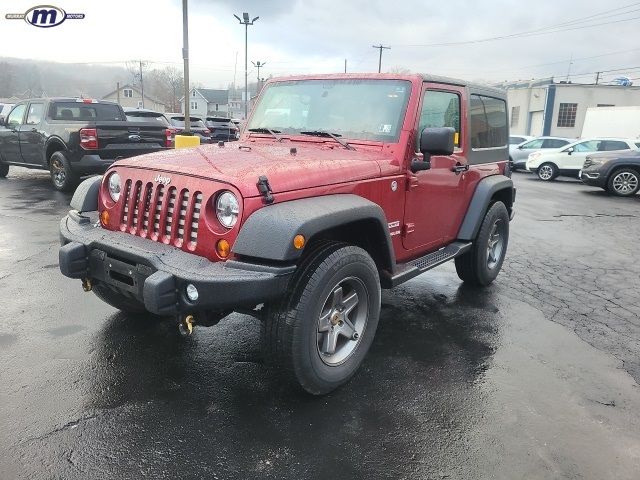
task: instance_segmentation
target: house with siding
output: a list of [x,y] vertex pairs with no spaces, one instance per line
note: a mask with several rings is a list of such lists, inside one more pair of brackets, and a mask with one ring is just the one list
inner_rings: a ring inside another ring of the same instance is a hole
[[[190,114],[203,116],[210,115],[229,117],[229,91],[220,89],[192,88],[189,93],[189,100]],[[185,109],[184,96],[181,99],[181,110],[184,114]]]
[[137,86],[126,84],[104,96],[102,99],[117,102],[123,107],[139,108],[143,108],[165,113],[166,109],[165,104],[145,93],[143,103],[142,92]]

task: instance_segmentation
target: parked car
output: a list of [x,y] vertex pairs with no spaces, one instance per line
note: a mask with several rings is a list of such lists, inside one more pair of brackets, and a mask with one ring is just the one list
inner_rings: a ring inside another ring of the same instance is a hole
[[28,100],[15,104],[4,123],[7,129],[0,129],[0,178],[8,174],[10,164],[29,168],[49,170],[54,188],[63,191],[73,190],[82,176],[103,172],[116,160],[168,148],[167,127],[156,123],[140,122],[127,122],[124,111],[117,103],[87,99],[65,98],[45,98]]
[[0,124],[2,123],[14,105],[15,104],[0,104]]
[[509,146],[516,146],[522,143],[535,138],[537,138],[533,136],[523,135],[510,135],[509,138]]
[[167,147],[173,148],[175,145],[175,135],[178,130],[179,129],[170,124],[170,123],[163,113],[147,109],[128,107],[122,107],[125,112],[127,121],[134,122],[152,122],[157,123],[163,126],[167,129],[166,133],[167,141]]
[[619,151],[639,148],[636,144],[637,140],[614,138],[593,138],[591,139],[583,139],[569,144],[559,149],[554,149],[547,152],[541,151],[530,154],[527,160],[526,165],[527,170],[537,174],[540,179],[545,181],[549,181],[553,180],[559,176],[568,176],[577,178],[580,171],[583,167],[586,157],[589,153],[608,151]]
[[515,146],[510,146],[510,155],[511,167],[513,171],[522,170],[526,170],[526,162],[530,154],[539,151],[550,149],[555,149],[560,148],[572,142],[574,140],[556,137],[544,136],[527,141]]
[[[636,150],[629,151],[595,154],[587,156],[580,175],[581,180],[587,185],[599,187],[614,195],[626,197],[634,195],[640,190],[640,151]],[[640,141],[636,141],[636,146],[640,149]]]
[[[311,394],[326,394],[352,378],[372,343],[380,312],[381,289],[397,285],[452,259],[459,277],[471,285],[486,286],[496,279],[506,255],[515,194],[512,180],[503,174],[508,170],[508,129],[505,91],[457,80],[418,75],[331,75],[268,80],[242,135],[240,148],[183,149],[171,155],[119,161],[103,177],[88,180],[72,199],[70,214],[61,221],[60,271],[68,277],[78,279],[104,301],[124,311],[174,316],[186,335],[195,325],[211,326],[234,310],[249,313],[265,321],[267,359],[276,363],[283,375]],[[143,190],[150,201],[137,203],[138,210],[127,209]]]
[[202,119],[211,132],[211,138],[213,142],[222,141],[236,141],[239,137],[239,129],[230,118],[212,116],[208,116]]
[[[202,119],[195,116],[190,116],[190,129],[191,133],[198,136],[201,144],[207,144],[212,142],[209,128],[207,127]],[[164,115],[173,129],[173,135],[184,133],[185,123],[185,116],[181,113],[165,113]]]

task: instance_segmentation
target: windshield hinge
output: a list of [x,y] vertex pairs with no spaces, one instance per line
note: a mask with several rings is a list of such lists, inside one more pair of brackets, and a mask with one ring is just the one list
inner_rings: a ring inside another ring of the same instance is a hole
[[274,198],[272,192],[267,176],[260,176],[257,183],[257,187],[260,193],[264,198],[265,204],[270,204],[274,202]]

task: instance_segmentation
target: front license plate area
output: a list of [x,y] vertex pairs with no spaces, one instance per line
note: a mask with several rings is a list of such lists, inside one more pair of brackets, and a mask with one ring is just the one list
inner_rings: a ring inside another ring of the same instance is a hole
[[138,264],[123,258],[118,258],[103,251],[99,250],[93,250],[90,255],[90,264],[91,276],[100,281],[113,286],[123,291],[129,292],[139,298],[142,296],[142,291],[145,279],[153,273],[153,269],[145,265]]

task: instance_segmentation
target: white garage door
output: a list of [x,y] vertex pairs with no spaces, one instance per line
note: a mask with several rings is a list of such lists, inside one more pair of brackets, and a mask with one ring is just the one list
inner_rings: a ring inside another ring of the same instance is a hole
[[531,113],[529,135],[534,136],[541,136],[543,133],[543,128],[544,122],[543,111],[536,111]]

